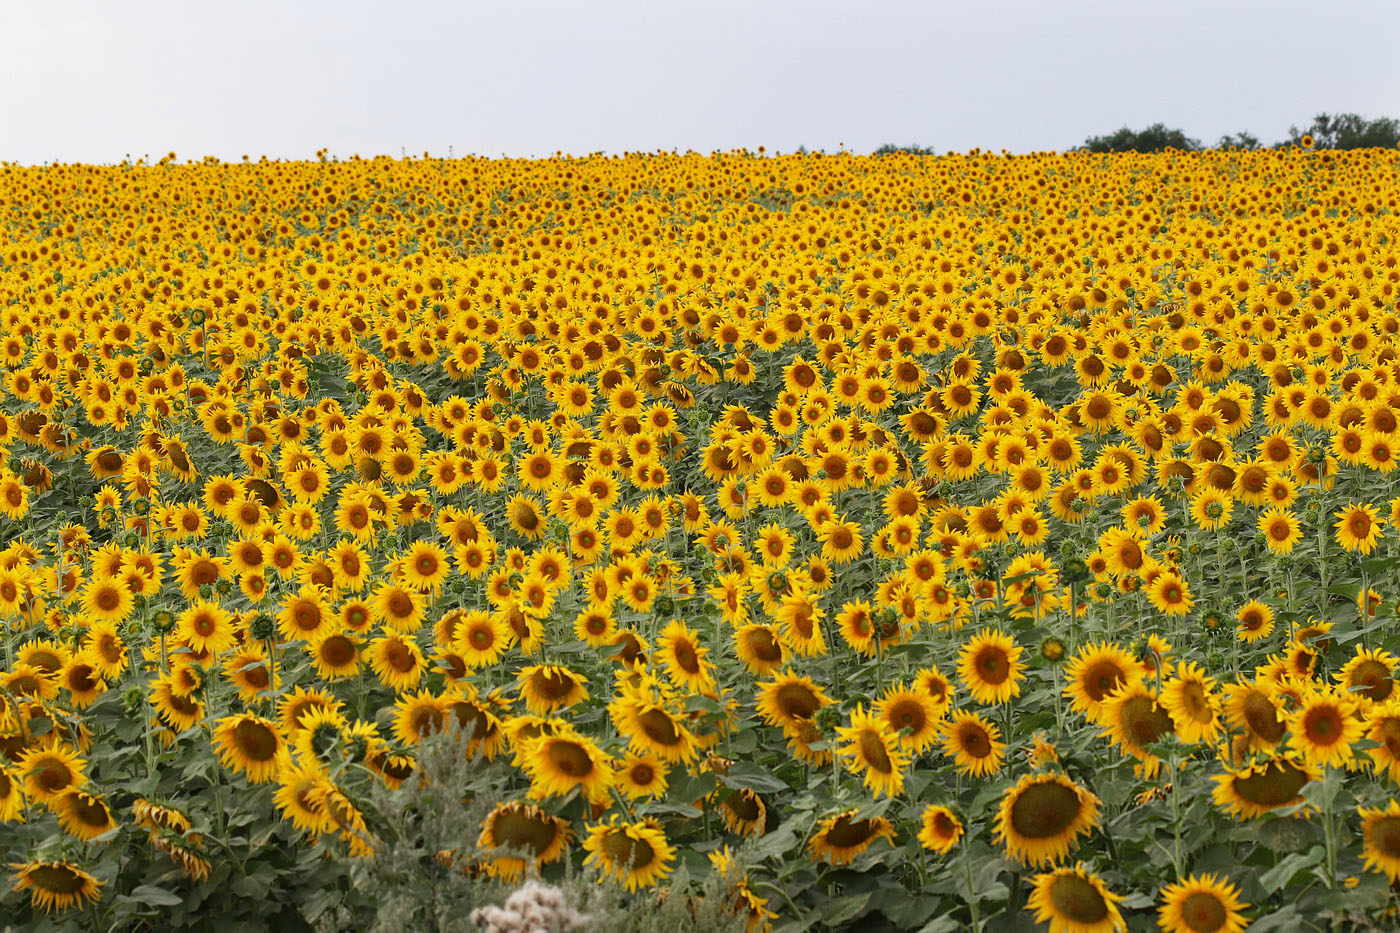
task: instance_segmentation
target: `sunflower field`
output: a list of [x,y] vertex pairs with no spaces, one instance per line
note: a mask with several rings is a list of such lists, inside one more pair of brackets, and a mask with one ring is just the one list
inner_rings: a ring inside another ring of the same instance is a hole
[[396,865],[423,896],[395,898],[393,929],[476,928],[442,892],[568,880],[613,892],[623,909],[675,907],[679,931],[707,897],[731,930],[860,929],[1114,931],[1392,929],[1400,920],[1400,480],[1400,220],[1394,151],[1293,148],[1258,152],[892,156],[725,153],[506,160],[377,159],[0,166],[0,839],[4,917],[28,929],[360,929],[386,918],[370,889]]

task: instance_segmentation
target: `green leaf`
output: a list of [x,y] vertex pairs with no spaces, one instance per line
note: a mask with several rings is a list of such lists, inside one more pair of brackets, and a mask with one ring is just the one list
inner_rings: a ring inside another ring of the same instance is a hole
[[832,928],[853,920],[864,912],[872,894],[868,891],[834,899],[823,905],[820,910],[821,919]]
[[775,793],[788,790],[789,785],[775,777],[768,771],[750,762],[736,762],[730,769],[729,773],[722,778],[722,782],[727,786],[738,789],[746,789],[759,793]]
[[1259,876],[1259,883],[1265,890],[1280,890],[1286,886],[1296,874],[1318,863],[1322,852],[1321,847],[1314,847],[1306,853],[1293,853],[1283,858],[1276,866]]
[[164,888],[148,885],[141,885],[134,888],[129,895],[131,899],[145,905],[161,907],[170,907],[179,905],[183,903],[182,897]]

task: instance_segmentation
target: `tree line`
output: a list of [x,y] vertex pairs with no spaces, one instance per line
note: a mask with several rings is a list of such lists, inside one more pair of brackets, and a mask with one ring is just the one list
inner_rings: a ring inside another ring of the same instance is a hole
[[[1290,126],[1287,138],[1267,145],[1248,131],[1225,135],[1212,145],[1187,135],[1183,129],[1168,127],[1160,121],[1137,131],[1125,126],[1109,134],[1088,137],[1075,150],[1097,153],[1126,152],[1158,152],[1168,149],[1191,151],[1218,149],[1252,150],[1298,146],[1326,149],[1394,148],[1400,143],[1400,120],[1390,117],[1368,118],[1355,113],[1319,113],[1304,127]],[[876,156],[893,154],[934,155],[934,150],[928,146],[884,144],[873,152]]]

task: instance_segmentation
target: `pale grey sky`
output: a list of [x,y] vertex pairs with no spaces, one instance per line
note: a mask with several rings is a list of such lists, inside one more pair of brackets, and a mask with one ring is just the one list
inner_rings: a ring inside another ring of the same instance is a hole
[[308,158],[322,146],[339,156],[414,153],[533,156],[594,151],[837,148],[866,152],[885,142],[926,144],[939,151],[1064,149],[1092,134],[1161,121],[1207,141],[1244,129],[1272,142],[1320,110],[1400,116],[1400,4],[1393,0],[969,0],[918,3],[901,0],[592,0],[459,0],[258,0],[164,3],[141,0],[0,0],[0,161],[119,161],[126,155]]

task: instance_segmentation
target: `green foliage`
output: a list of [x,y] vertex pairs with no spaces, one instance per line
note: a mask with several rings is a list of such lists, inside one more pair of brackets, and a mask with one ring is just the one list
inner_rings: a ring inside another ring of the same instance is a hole
[[897,145],[890,143],[886,143],[874,150],[872,155],[881,156],[900,154],[905,154],[921,156],[930,156],[936,154],[934,148],[917,145]]
[[1137,131],[1124,126],[1110,135],[1088,137],[1080,148],[1086,151],[1096,153],[1129,152],[1159,152],[1167,149],[1194,150],[1201,148],[1200,141],[1187,137],[1182,130],[1169,128],[1159,122]]
[[1394,148],[1400,141],[1400,120],[1388,117],[1370,119],[1354,113],[1329,114],[1321,113],[1314,117],[1311,125],[1301,128],[1290,126],[1288,144],[1299,145],[1305,135],[1311,136],[1314,148],[1333,149]]

